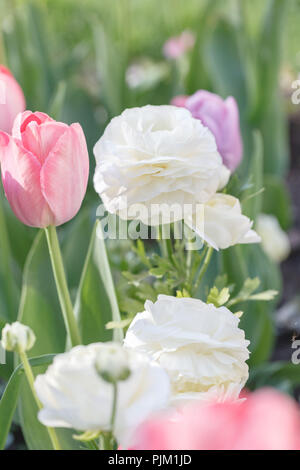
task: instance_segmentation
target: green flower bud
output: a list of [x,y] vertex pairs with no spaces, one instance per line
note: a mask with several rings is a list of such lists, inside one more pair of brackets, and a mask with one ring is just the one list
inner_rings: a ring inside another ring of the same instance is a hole
[[114,383],[128,379],[130,375],[129,361],[127,352],[121,345],[117,343],[110,342],[108,343],[104,343],[101,351],[99,351],[98,355],[95,362],[95,367],[97,372],[102,379],[110,383]]
[[30,350],[33,346],[35,342],[36,338],[33,332],[29,327],[18,322],[15,322],[11,324],[6,324],[2,331],[2,339],[1,343],[3,348],[8,351],[19,352],[24,352]]

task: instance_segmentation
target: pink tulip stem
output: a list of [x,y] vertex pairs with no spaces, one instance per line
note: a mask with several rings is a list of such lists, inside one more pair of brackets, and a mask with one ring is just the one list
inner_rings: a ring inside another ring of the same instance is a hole
[[75,317],[67,283],[61,252],[55,226],[50,226],[45,229],[48,245],[52,266],[57,289],[59,299],[68,335],[70,339],[72,347],[81,344],[81,338]]

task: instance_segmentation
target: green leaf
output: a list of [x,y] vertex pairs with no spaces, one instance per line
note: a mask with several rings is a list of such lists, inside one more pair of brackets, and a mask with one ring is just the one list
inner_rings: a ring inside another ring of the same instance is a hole
[[[228,277],[228,282],[236,285],[237,294],[242,287],[241,282],[249,276],[252,280],[255,276],[259,276],[261,288],[266,290],[273,289],[280,291],[280,275],[278,269],[266,256],[259,245],[253,245],[245,246],[238,245],[221,252],[223,263],[223,271],[227,273]],[[274,321],[271,313],[275,307],[276,301],[266,302],[244,302],[240,309],[244,312],[241,319],[240,327],[244,329],[246,337],[250,342],[249,348],[251,352],[249,365],[254,366],[258,365],[269,359],[274,342]],[[258,281],[253,281],[252,289]],[[250,280],[248,282],[250,289]]]
[[218,2],[215,0],[207,0],[204,7],[203,11],[199,14],[197,24],[196,40],[191,55],[190,65],[188,74],[186,78],[186,88],[187,94],[191,94],[195,92],[199,89],[207,89],[209,84],[205,66],[203,62],[203,48],[207,35],[207,31],[211,26],[211,22],[214,18],[213,14]]
[[253,300],[268,301],[272,300],[278,295],[278,291],[274,290],[267,290],[250,296],[249,299],[249,300]]
[[133,251],[135,251],[145,265],[146,266],[150,268],[151,267],[151,263],[148,257],[147,256],[145,249],[145,246],[142,240],[140,239],[138,239],[134,248],[133,246]]
[[67,276],[69,289],[70,289],[72,298],[75,301],[78,288],[82,274],[82,270],[85,262],[86,256],[89,246],[90,238],[93,231],[94,223],[94,218],[91,213],[91,210],[87,209],[81,209],[78,215],[64,227],[63,233],[60,239],[63,259]]
[[[80,283],[74,308],[84,344],[100,341],[108,341],[112,339],[112,332],[104,327],[110,321],[120,322],[121,319],[112,276],[106,250],[101,223],[97,221],[94,228]],[[113,339],[122,341],[122,330],[118,328],[113,331]]]
[[0,257],[1,261],[0,266],[0,318],[5,321],[14,320],[17,312],[17,305],[19,294],[18,288],[15,281],[13,270],[13,260],[6,217],[4,209],[5,205],[4,197],[2,193],[2,189],[0,187]]
[[229,288],[225,287],[220,290],[215,286],[214,287],[210,289],[209,294],[207,298],[207,304],[211,303],[215,305],[217,307],[219,307],[225,304],[228,300],[230,296],[229,292]]
[[251,390],[266,386],[271,386],[285,391],[292,392],[294,388],[300,386],[300,380],[299,365],[298,365],[283,361],[278,361],[271,364],[264,364],[260,366],[250,369],[250,373],[249,380],[247,383],[247,387]]
[[[265,193],[264,191],[262,212],[267,214],[271,214],[275,216],[278,220],[283,230],[287,230],[290,228],[292,220],[291,199],[287,188],[285,184],[281,178],[275,175],[265,175],[264,181]],[[276,204],[273,203],[276,201]]]
[[259,287],[260,283],[260,279],[258,277],[251,279],[252,278],[247,278],[245,281],[243,286],[241,290],[238,294],[238,297],[247,298]]
[[[65,352],[66,334],[56,290],[45,235],[42,229],[36,237],[30,252],[25,266],[22,292],[18,320],[32,328],[36,335],[37,340],[33,348],[29,352],[29,357]],[[21,387],[18,412],[25,440],[29,449],[38,450],[53,449],[45,427],[37,420],[37,407],[27,382],[23,381]],[[77,448],[72,438],[72,431],[59,429],[57,433],[63,449]],[[46,370],[44,366],[35,369],[35,373],[42,373]]]
[[232,24],[227,21],[222,19],[217,25],[207,45],[205,59],[206,66],[210,74],[210,79],[213,84],[214,91],[225,98],[231,95],[237,99],[241,112],[245,108],[247,101],[247,94],[245,72],[238,42],[237,33]]
[[[0,401],[0,449],[4,449],[7,439],[8,434],[10,429],[13,417],[17,406],[20,389],[21,381],[23,377],[24,370],[21,363],[14,371],[10,378],[3,395]],[[39,357],[31,358],[30,363],[33,368],[37,366],[46,365],[51,364],[53,359],[55,355],[45,355]]]
[[94,34],[96,57],[96,62],[98,73],[101,77],[101,90],[102,98],[108,108],[110,116],[112,117],[121,113],[124,108],[124,104],[126,86],[125,75],[125,61],[126,57],[122,53],[121,47],[118,47],[113,39],[107,33],[102,25],[99,22],[94,28]]
[[113,321],[109,322],[105,325],[106,329],[111,330],[109,329],[114,329],[118,328],[123,329],[130,325],[132,318],[127,318],[118,322]]
[[127,271],[123,271],[122,274],[128,282],[136,287],[138,287],[140,286],[142,281],[149,277],[149,273],[146,271],[144,271],[138,274],[132,274],[131,272]]
[[287,122],[283,104],[278,96],[275,96],[271,101],[270,105],[265,111],[260,127],[262,133],[264,144],[264,172],[267,174],[277,175],[279,177],[285,176],[289,166],[289,146]]
[[258,130],[253,133],[254,150],[248,170],[250,176],[253,183],[250,189],[247,190],[243,195],[242,205],[243,209],[243,214],[247,215],[253,222],[261,211],[263,194],[262,195],[263,185],[263,143],[261,134]]
[[266,109],[274,99],[278,91],[278,80],[280,69],[282,54],[282,48],[284,35],[287,6],[288,2],[281,0],[269,0],[266,3],[266,9],[260,33],[260,37],[257,45],[258,61],[257,65],[260,96],[257,103],[258,107],[257,113],[262,117]]

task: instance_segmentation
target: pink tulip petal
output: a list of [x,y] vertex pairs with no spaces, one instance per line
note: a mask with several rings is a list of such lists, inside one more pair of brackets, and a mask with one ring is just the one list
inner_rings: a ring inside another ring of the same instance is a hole
[[64,134],[59,139],[47,158],[41,170],[41,187],[44,196],[55,215],[55,225],[61,225],[74,217],[80,208],[87,187],[89,168],[89,161],[87,148],[83,132],[79,124],[72,124]]
[[54,222],[54,217],[49,207],[42,194],[40,187],[40,175],[41,165],[36,158],[22,147],[20,142],[5,134],[1,134],[0,143],[0,157],[2,177],[3,184],[6,196],[15,215],[26,225],[37,227],[46,227]]
[[13,125],[12,133],[13,137],[17,138],[21,140],[22,138],[21,134],[25,131],[27,127],[31,122],[35,122],[39,124],[42,124],[46,122],[51,122],[54,120],[51,118],[46,114],[41,112],[37,112],[33,113],[32,111],[27,110],[27,111],[19,113],[16,118]]
[[3,132],[11,133],[15,117],[26,108],[24,95],[20,86],[14,78],[8,69],[1,65],[0,70],[0,130],[5,131]]
[[27,125],[25,120],[22,126],[26,126],[24,130],[21,135],[22,143],[25,148],[36,156],[43,165],[50,152],[55,146],[60,137],[68,130],[68,126],[65,124],[53,121],[48,121],[43,124],[39,125],[38,117],[35,115],[35,120],[31,120]]

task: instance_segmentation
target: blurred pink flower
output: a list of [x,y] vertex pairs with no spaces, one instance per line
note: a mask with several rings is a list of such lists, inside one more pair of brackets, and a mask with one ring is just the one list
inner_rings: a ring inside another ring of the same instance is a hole
[[179,95],[177,96],[176,96],[172,99],[171,104],[178,107],[185,107],[187,100],[189,97],[186,95]]
[[74,217],[79,210],[86,191],[89,169],[89,158],[84,134],[80,125],[76,123],[69,126],[63,123],[57,122],[44,113],[27,111],[18,115],[13,126],[12,136],[0,131],[0,160],[3,184],[6,196],[15,215],[26,225],[43,228],[52,225],[61,225]]
[[173,105],[187,108],[192,113],[193,117],[202,121],[203,125],[209,128],[215,137],[219,153],[221,154],[224,164],[233,172],[239,164],[242,158],[243,149],[240,126],[239,113],[238,107],[236,101],[233,97],[228,97],[225,101],[219,96],[204,90],[200,90],[188,97],[178,96],[173,98],[171,102]]
[[15,79],[11,73],[7,68],[0,64],[0,131],[11,133],[14,120],[18,113],[24,111],[26,106],[25,101],[24,95],[20,86]]
[[180,412],[166,413],[156,417],[142,425],[136,432],[135,445],[131,447],[137,450],[300,450],[300,415],[299,406],[290,398],[272,389],[264,389],[248,395],[247,399],[240,403],[218,403],[190,405]]
[[184,31],[178,36],[172,37],[166,41],[163,47],[163,53],[166,58],[171,59],[177,59],[182,56],[182,55],[193,47],[195,43],[195,38],[193,33],[189,31]]

